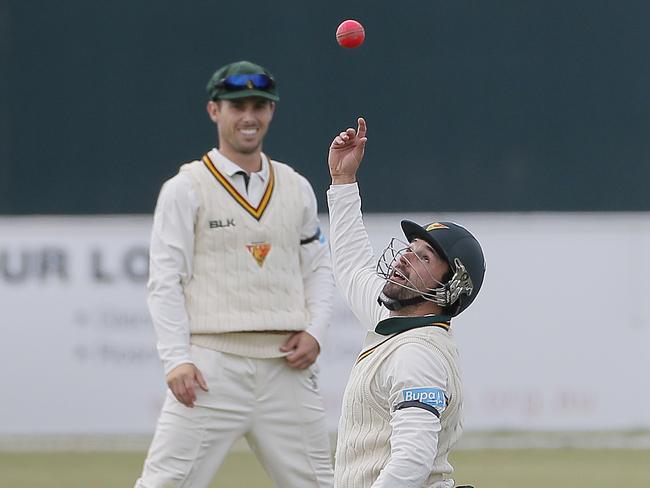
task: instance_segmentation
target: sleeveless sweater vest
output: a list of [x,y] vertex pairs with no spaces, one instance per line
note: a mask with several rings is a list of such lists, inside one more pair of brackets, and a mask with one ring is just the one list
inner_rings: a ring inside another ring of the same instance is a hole
[[195,161],[182,166],[180,171],[188,174],[201,203],[196,217],[193,274],[184,289],[186,307],[189,317],[191,334],[220,334],[234,332],[265,331],[291,331],[304,330],[309,320],[306,308],[299,258],[300,234],[304,204],[297,173],[290,166],[270,160],[270,174],[266,193],[257,208],[252,207],[214,166],[206,155],[202,161]]
[[457,349],[450,336],[449,332],[437,327],[428,327],[409,330],[399,334],[377,347],[372,353],[359,360],[352,369],[349,381],[344,394],[336,453],[336,464],[341,463],[344,468],[336,470],[335,486],[343,488],[370,488],[390,458],[391,406],[380,400],[371,388],[375,375],[389,355],[402,345],[408,343],[418,343],[427,347],[443,364],[447,373],[447,387],[448,405],[440,416],[441,430],[438,435],[438,445],[432,473],[424,486],[429,487],[447,478],[453,469],[447,459],[450,449],[460,437],[462,430],[460,415],[462,408],[462,396],[460,375],[456,366],[458,357]]

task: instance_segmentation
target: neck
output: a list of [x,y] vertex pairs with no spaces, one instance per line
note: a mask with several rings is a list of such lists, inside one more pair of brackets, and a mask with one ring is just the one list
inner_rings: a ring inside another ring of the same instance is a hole
[[224,156],[239,166],[243,170],[249,174],[260,171],[262,168],[261,147],[253,152],[244,154],[230,149],[226,147],[219,147],[219,152]]
[[391,317],[402,316],[400,317],[409,316],[439,315],[442,314],[442,308],[435,304],[428,301],[423,302],[405,306],[398,310],[394,310],[390,312],[389,316]]

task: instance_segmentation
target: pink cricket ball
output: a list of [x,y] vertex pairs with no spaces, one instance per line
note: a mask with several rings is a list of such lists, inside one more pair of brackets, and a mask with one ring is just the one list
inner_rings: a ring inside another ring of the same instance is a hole
[[336,38],[339,45],[345,48],[355,48],[359,46],[364,42],[365,36],[365,30],[361,23],[355,20],[350,19],[342,22],[338,27],[336,31]]

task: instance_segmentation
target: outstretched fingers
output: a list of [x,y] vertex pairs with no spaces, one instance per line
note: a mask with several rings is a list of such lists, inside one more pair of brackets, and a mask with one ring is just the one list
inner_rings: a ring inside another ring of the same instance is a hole
[[366,136],[367,130],[367,126],[364,118],[360,117],[359,117],[357,123],[358,121],[358,125],[357,134],[358,139],[364,139]]

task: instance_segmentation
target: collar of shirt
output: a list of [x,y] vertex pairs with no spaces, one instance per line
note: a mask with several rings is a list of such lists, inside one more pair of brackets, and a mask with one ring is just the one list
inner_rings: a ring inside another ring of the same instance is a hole
[[446,315],[427,315],[423,316],[396,316],[390,317],[379,322],[375,328],[376,332],[384,336],[416,328],[428,326],[437,326],[448,330],[450,326],[451,317]]
[[[209,156],[215,166],[220,172],[228,177],[232,181],[234,176],[237,172],[242,171],[241,167],[221,154],[215,147],[209,152]],[[269,164],[267,156],[263,153],[261,153],[262,165],[261,171],[250,173],[251,180],[253,178],[259,178],[261,184],[264,186],[269,178]]]

